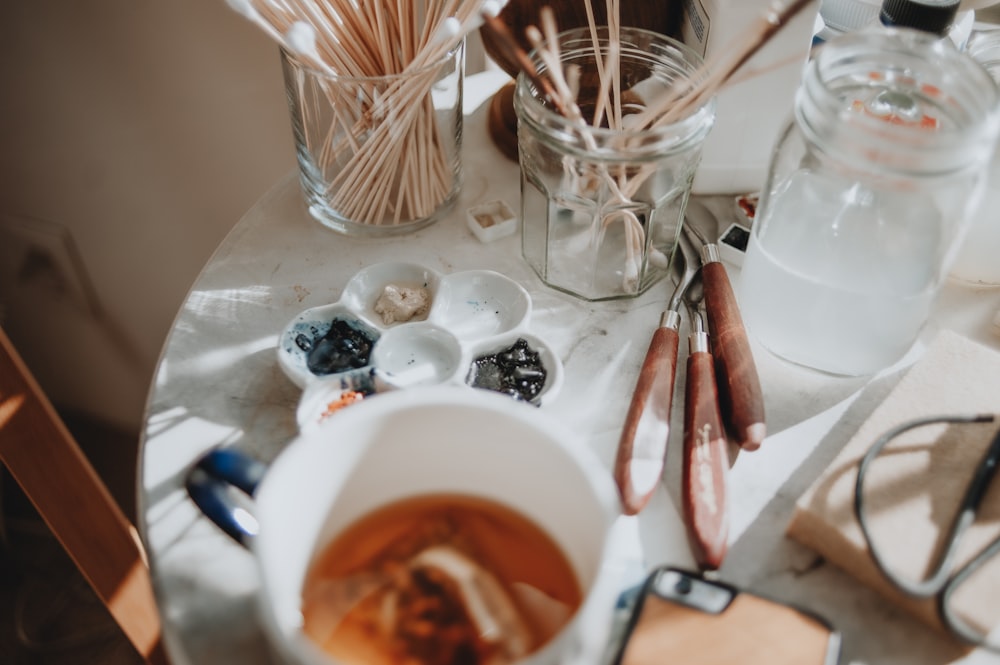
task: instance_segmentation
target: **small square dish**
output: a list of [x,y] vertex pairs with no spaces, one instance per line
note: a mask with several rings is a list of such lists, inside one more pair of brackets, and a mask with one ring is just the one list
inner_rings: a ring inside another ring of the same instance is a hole
[[750,229],[738,223],[732,223],[721,235],[719,239],[718,245],[721,257],[725,261],[737,267],[741,267],[749,241],[750,233]]
[[467,223],[470,229],[481,242],[490,242],[512,234],[517,230],[518,218],[508,204],[502,200],[493,200],[467,209]]

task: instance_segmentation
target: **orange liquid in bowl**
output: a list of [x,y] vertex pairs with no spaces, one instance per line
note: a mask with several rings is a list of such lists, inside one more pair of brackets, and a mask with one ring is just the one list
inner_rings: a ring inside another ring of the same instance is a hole
[[303,596],[304,631],[323,651],[345,665],[443,665],[515,662],[546,644],[572,618],[582,601],[581,588],[569,560],[552,537],[525,516],[496,502],[466,496],[441,494],[415,497],[389,504],[363,517],[344,530],[319,554],[305,580]]

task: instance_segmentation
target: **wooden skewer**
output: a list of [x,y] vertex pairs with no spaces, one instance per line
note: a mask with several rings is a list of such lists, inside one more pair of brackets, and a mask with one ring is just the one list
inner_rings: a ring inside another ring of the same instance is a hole
[[[587,18],[587,23],[589,32],[597,70],[601,74],[602,88],[603,84],[605,68],[602,51],[598,35],[594,12],[591,0],[586,0],[584,4]],[[606,95],[607,89],[597,97],[599,104]],[[594,126],[599,126],[598,114],[595,111]]]
[[617,42],[611,42],[608,48],[608,57],[603,66],[599,70],[599,90],[595,106],[594,116],[591,123],[593,127],[599,127],[603,121],[606,105],[606,101],[610,90],[612,78],[611,68],[615,66],[619,61],[620,53],[620,48]]
[[617,46],[614,50],[615,60],[611,67],[613,94],[613,122],[612,127],[621,132],[622,126],[621,85],[620,54],[620,17],[619,13],[620,7],[618,0],[607,0],[608,21],[610,26],[609,35],[609,43]]

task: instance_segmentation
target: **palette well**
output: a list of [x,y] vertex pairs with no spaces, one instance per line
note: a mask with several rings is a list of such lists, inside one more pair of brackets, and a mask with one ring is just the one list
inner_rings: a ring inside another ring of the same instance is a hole
[[471,270],[444,274],[414,263],[391,262],[374,264],[359,271],[349,280],[337,302],[304,310],[287,324],[279,336],[277,354],[280,367],[292,381],[305,390],[299,409],[300,425],[315,422],[346,390],[363,393],[446,384],[491,390],[537,405],[554,398],[562,382],[562,362],[550,346],[530,330],[532,303],[529,293],[516,282],[499,273],[487,270]]

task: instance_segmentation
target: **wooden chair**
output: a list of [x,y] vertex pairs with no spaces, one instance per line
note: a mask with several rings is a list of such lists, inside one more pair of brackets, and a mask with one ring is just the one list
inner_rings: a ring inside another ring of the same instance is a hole
[[161,638],[161,626],[143,550],[135,530],[96,473],[4,332],[0,327],[0,461],[9,471],[140,655],[151,665],[168,664]]

